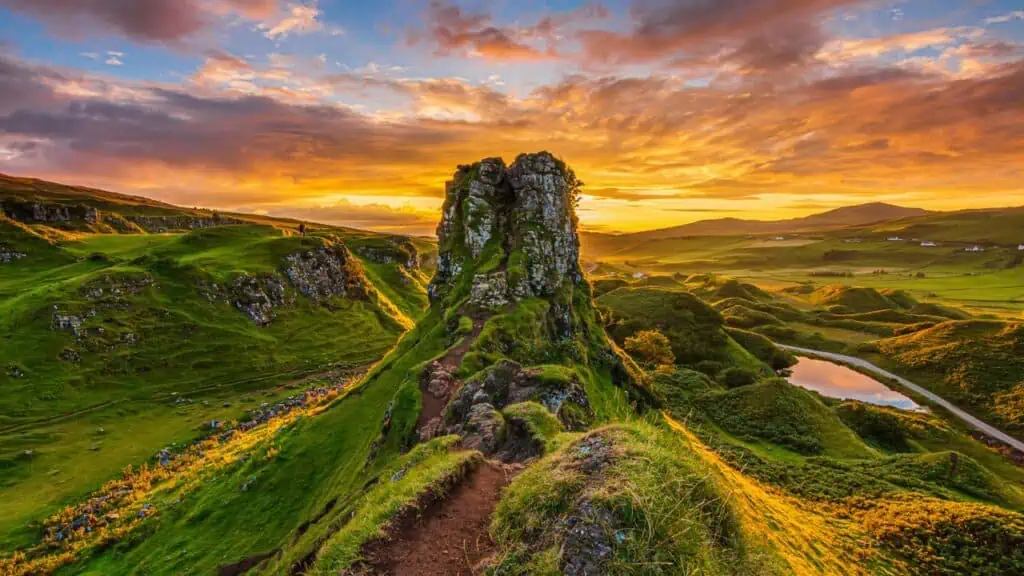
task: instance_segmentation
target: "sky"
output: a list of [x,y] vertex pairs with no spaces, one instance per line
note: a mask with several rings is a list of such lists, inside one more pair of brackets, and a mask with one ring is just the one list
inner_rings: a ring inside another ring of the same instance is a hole
[[582,226],[593,231],[636,231],[719,217],[783,219],[857,203],[880,201],[943,210],[1024,204],[1024,0],[1001,0],[0,0],[0,172],[91,186],[187,205],[292,217],[392,232],[433,234],[445,188],[457,166],[495,155],[511,162],[518,153],[548,150],[563,158],[586,184],[579,210]]

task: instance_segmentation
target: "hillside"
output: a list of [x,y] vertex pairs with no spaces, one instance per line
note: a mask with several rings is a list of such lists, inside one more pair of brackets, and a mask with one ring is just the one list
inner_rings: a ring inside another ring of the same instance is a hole
[[0,182],[0,376],[0,460],[0,543],[23,542],[37,532],[26,524],[97,487],[127,466],[136,465],[171,444],[188,441],[253,408],[294,394],[295,381],[336,387],[381,357],[424,311],[429,273],[421,268],[422,253],[412,240],[311,224],[302,236],[296,222],[197,211],[126,196],[32,180],[4,178]]
[[[770,341],[726,327],[726,317],[688,292],[689,286],[725,301],[789,310],[752,285],[708,277],[650,287],[616,286],[597,300],[580,264],[575,200],[581,185],[570,168],[548,153],[522,154],[509,164],[495,157],[459,167],[446,187],[435,271],[425,290],[430,304],[386,355],[363,376],[330,387],[317,382],[213,425],[202,439],[168,446],[33,524],[34,531],[0,553],[3,574],[420,574],[424,575],[591,574],[1011,574],[1024,569],[1024,472],[936,415],[884,420],[907,435],[896,448],[881,446],[875,414],[830,401],[778,379],[760,357],[776,360]],[[632,342],[641,336],[680,353],[654,363]],[[363,335],[315,328],[340,354]],[[359,302],[385,313],[383,291]],[[178,262],[208,262],[209,254],[175,253]],[[339,241],[313,235],[324,250],[340,250]],[[274,308],[269,330],[287,318],[286,310]],[[259,254],[276,253],[276,237]],[[251,359],[277,354],[256,348]],[[172,281],[161,276],[146,291]]]

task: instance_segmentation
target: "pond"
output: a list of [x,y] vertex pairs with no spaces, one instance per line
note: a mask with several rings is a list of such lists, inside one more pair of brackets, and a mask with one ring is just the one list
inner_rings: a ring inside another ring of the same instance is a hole
[[798,363],[790,369],[792,374],[787,378],[791,384],[817,392],[826,397],[855,400],[878,405],[889,406],[905,410],[918,411],[926,410],[908,397],[894,390],[872,378],[845,366],[824,360],[805,357],[797,357]]

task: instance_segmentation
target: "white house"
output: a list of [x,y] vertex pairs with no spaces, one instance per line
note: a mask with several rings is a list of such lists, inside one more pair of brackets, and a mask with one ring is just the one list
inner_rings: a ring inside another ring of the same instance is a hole
[[919,245],[922,247],[937,247],[937,243],[930,241],[924,241]]
[[1018,251],[1024,251],[1024,244],[1020,244],[1018,247]]
[[984,252],[985,248],[976,245],[965,249],[966,252]]
[[902,238],[897,236],[892,236],[894,237],[889,237],[888,236],[887,241],[892,241],[894,242],[896,241],[900,241],[904,240]]
[[782,241],[786,240],[785,236],[776,236],[772,238],[772,240],[777,241]]
[[860,243],[863,241],[859,238],[850,238],[852,239],[847,239],[843,241],[846,243]]

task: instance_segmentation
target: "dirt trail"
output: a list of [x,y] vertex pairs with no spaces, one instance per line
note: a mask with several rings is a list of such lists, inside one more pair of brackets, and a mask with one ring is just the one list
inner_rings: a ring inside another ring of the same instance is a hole
[[364,549],[365,567],[369,572],[358,572],[394,576],[474,576],[480,573],[479,564],[497,549],[488,532],[491,516],[498,503],[502,489],[510,479],[510,473],[499,464],[485,463],[479,466],[451,492],[447,498],[428,507],[421,516],[408,518],[399,523],[390,540],[376,542]]
[[[431,420],[442,416],[449,400],[456,387],[454,384],[450,386],[446,394],[440,397],[434,395],[428,390],[429,379],[423,379],[420,383],[420,388],[423,406],[418,419],[417,430],[422,430]],[[458,345],[451,349],[438,361],[448,373],[455,373],[470,348],[476,341],[482,331],[485,322],[485,318],[473,318],[473,328],[470,334],[462,338]]]
[[458,345],[447,352],[447,354],[439,360],[443,366],[450,371],[454,371],[458,368],[469,349],[475,343],[483,329],[486,319],[482,318],[473,318],[473,327],[471,333],[462,339]]

